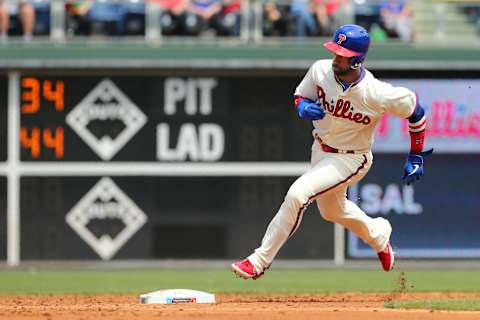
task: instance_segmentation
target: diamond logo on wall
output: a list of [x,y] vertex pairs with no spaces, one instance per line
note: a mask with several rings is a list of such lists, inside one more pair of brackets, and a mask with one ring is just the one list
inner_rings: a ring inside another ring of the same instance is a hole
[[104,177],[68,212],[65,219],[67,223],[103,260],[110,260],[115,254],[147,221],[147,216],[110,178]]
[[103,160],[108,161],[143,127],[147,120],[147,116],[109,79],[104,79],[67,115],[66,121],[72,128],[98,155]]

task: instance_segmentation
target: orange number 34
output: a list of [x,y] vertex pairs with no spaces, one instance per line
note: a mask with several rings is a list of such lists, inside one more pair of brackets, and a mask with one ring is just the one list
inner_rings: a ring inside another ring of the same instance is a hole
[[60,80],[55,82],[55,88],[53,88],[52,80],[43,80],[43,85],[41,88],[41,82],[36,78],[28,77],[22,79],[22,101],[21,112],[25,114],[32,114],[39,111],[41,104],[41,93],[45,99],[45,100],[53,102],[55,107],[55,110],[60,112],[64,110],[64,82]]

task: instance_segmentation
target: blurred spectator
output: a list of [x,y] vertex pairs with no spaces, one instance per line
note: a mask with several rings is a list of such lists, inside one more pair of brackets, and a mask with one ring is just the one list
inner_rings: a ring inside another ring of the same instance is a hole
[[353,11],[352,6],[349,0],[313,0],[314,14],[315,12],[316,19],[319,26],[321,35],[329,35],[338,27],[345,24],[352,23],[353,17]]
[[125,3],[117,0],[94,0],[91,4],[91,6],[87,13],[87,17],[88,21],[91,25],[91,32],[95,34],[100,33],[105,33],[109,35],[121,35],[125,33],[125,25],[126,9]]
[[399,37],[402,41],[409,42],[412,38],[412,24],[411,11],[407,0],[385,0],[380,7],[380,12],[381,18],[383,25],[389,36],[395,37]]
[[66,0],[67,22],[67,30],[70,35],[87,35],[101,33],[105,33],[111,35],[135,35],[144,34],[145,26],[145,5],[144,1],[136,0]]
[[188,11],[190,4],[190,0],[155,0],[159,3],[162,10],[161,23],[162,33],[166,35],[195,35],[199,33],[199,26],[197,17],[192,13]]
[[353,10],[349,0],[293,0],[291,6],[291,12],[295,22],[296,36],[301,37],[308,35],[319,36],[317,35],[329,36],[338,26],[353,22],[352,20]]
[[332,32],[339,27],[343,25],[353,23],[354,18],[353,3],[349,0],[331,0],[327,2],[327,13],[330,18],[331,25],[333,28]]
[[468,4],[464,6],[465,13],[466,13],[468,18],[468,22],[474,24],[476,28],[477,33],[480,35],[480,3],[476,4]]
[[20,21],[22,29],[23,36],[26,41],[31,40],[35,24],[35,11],[32,5],[29,1],[25,0],[0,0],[0,39],[4,41],[8,37],[8,33],[10,25],[10,16],[17,16]]
[[263,31],[264,35],[269,36],[286,36],[288,32],[288,25],[289,21],[287,13],[288,8],[284,6],[278,6],[274,1],[270,1],[265,3],[263,11]]
[[241,0],[208,1],[174,0],[154,0],[159,3],[163,11],[161,19],[162,33],[166,35],[197,35],[209,28],[218,35],[229,36],[233,35],[238,36],[240,32],[240,18]]
[[312,8],[317,24],[319,27],[319,35],[330,35],[334,29],[333,26],[331,15],[335,7],[331,5],[329,0],[312,0]]
[[124,23],[123,21],[125,33],[127,35],[145,35],[146,11],[146,5],[144,0],[124,0],[125,12]]
[[220,14],[221,16],[219,23],[218,30],[218,35],[231,36],[239,36],[240,32],[241,12],[242,0],[223,0],[223,7]]
[[379,25],[380,24],[375,23],[373,24],[372,24],[370,29],[369,31],[370,37],[372,42],[382,42],[386,40],[387,40],[388,36],[384,29]]
[[209,30],[219,31],[220,21],[221,17],[220,14],[223,8],[221,0],[191,0],[189,10],[197,16],[198,20],[199,33]]
[[380,11],[379,0],[354,0],[353,4],[353,8],[355,16],[355,24],[361,25],[363,27],[368,31],[371,31],[372,26],[380,24]]
[[51,0],[29,0],[33,7],[35,16],[34,21],[34,27],[33,34],[45,35],[49,35],[50,31],[51,17]]
[[90,24],[88,20],[87,15],[93,3],[93,0],[66,0],[67,24],[67,32],[72,35],[89,35],[91,32],[90,28]]
[[480,36],[480,6],[479,6],[474,9],[474,13],[476,18],[474,22],[476,25],[477,32]]
[[291,4],[291,12],[293,16],[295,23],[295,34],[297,37],[314,36],[318,34],[319,32],[317,23],[313,13],[311,0],[293,0]]

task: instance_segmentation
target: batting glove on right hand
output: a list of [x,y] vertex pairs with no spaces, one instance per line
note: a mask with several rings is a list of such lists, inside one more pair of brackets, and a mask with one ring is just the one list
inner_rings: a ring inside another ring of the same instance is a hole
[[418,154],[414,154],[410,153],[405,164],[404,169],[404,173],[402,178],[405,184],[409,185],[418,180],[423,176],[424,172],[423,168],[424,160],[423,158],[433,153],[433,149],[431,149]]
[[319,120],[324,118],[325,116],[325,112],[322,106],[308,99],[303,99],[298,103],[297,107],[297,111],[299,115],[299,117],[303,119],[314,120]]

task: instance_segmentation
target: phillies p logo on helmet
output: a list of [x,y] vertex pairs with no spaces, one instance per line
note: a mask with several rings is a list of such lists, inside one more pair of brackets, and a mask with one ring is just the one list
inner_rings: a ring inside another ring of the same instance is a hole
[[347,38],[345,34],[339,34],[337,44],[339,44],[339,46],[342,42],[346,41]]

